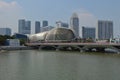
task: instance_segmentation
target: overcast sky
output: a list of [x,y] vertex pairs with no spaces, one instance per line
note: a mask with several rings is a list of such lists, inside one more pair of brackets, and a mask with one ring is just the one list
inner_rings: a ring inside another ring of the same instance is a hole
[[0,0],[0,27],[8,27],[12,28],[13,33],[14,32],[18,32],[18,19],[24,19],[32,21],[32,28],[34,33],[34,23],[35,21],[39,21],[48,20],[50,25],[54,26],[56,21],[58,21],[60,20],[64,22],[70,22],[70,18],[72,14],[72,13],[76,12],[79,14],[80,18],[80,24],[81,26],[85,26],[96,27],[96,24],[94,20],[112,20],[114,23],[114,30],[115,36],[120,35],[120,4],[120,0]]

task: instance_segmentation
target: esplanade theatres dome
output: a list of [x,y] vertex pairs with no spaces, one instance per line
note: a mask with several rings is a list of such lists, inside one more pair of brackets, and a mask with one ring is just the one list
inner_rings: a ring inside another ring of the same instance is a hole
[[71,40],[75,38],[75,36],[72,30],[71,29],[63,28],[55,28],[51,30],[50,30],[46,36],[46,39],[44,40],[49,41],[54,40],[52,41],[56,40],[54,41],[61,40]]
[[35,34],[29,35],[29,39],[31,42],[44,41],[49,41],[47,42],[52,41],[69,41],[75,38],[75,34],[74,33],[71,29],[63,28],[53,28],[52,30],[45,32],[43,32]]

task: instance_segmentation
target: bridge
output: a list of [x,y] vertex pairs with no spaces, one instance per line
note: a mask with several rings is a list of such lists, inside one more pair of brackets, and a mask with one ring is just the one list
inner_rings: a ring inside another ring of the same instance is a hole
[[94,51],[104,52],[106,48],[110,48],[118,51],[119,53],[120,51],[120,43],[106,43],[108,42],[102,43],[86,43],[72,42],[34,42],[32,43],[26,43],[27,46],[35,47],[41,49],[49,49],[64,50],[78,50],[82,52],[83,51],[91,51],[96,50]]

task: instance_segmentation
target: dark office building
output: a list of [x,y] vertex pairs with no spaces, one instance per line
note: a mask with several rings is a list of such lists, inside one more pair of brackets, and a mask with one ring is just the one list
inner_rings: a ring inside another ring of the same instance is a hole
[[88,27],[84,27],[83,25],[82,30],[82,37],[86,39],[89,38],[95,39],[95,28]]
[[31,21],[25,21],[25,19],[20,19],[18,22],[18,33],[23,34],[31,34]]
[[43,27],[48,26],[48,21],[45,21],[44,19],[42,26]]
[[41,22],[37,21],[35,23],[35,33],[40,33],[41,32],[40,23]]
[[97,39],[99,39],[101,40],[113,38],[113,21],[103,20],[98,20],[97,33],[96,32],[97,37],[96,35]]

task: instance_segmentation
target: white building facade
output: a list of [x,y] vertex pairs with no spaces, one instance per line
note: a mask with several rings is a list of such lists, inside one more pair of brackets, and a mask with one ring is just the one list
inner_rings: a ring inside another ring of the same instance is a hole
[[6,41],[6,45],[9,46],[16,46],[14,47],[20,46],[20,40],[18,39],[7,39]]

